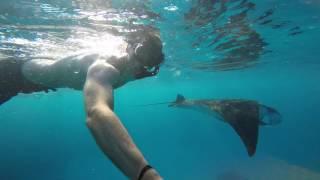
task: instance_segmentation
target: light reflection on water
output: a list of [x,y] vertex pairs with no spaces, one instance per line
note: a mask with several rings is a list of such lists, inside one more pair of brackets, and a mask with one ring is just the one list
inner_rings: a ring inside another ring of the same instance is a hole
[[[73,1],[72,4],[73,7],[63,8],[59,6],[59,3],[50,2],[44,3],[23,1],[19,2],[15,1],[7,4],[1,8],[0,28],[1,40],[0,53],[4,56],[13,56],[19,58],[29,59],[33,57],[44,57],[52,59],[61,58],[75,52],[95,49],[96,52],[98,47],[108,47],[113,44],[107,43],[111,37],[107,34],[124,33],[128,31],[128,25],[133,24],[133,27],[142,23],[138,23],[139,16],[132,12],[125,10],[110,9],[108,1],[93,1],[86,4],[87,1]],[[99,43],[94,45],[94,42]]]
[[[125,1],[79,0],[69,1],[65,0],[53,1],[36,1],[17,0],[13,1],[0,3],[0,38],[1,42],[0,53],[2,57],[9,56],[26,59],[37,56],[43,56],[53,59],[60,58],[88,47],[87,41],[96,41],[107,33],[118,35],[123,35],[138,27],[142,24],[146,24],[160,28],[167,56],[166,65],[172,67],[197,69],[204,71],[230,70],[254,67],[258,64],[272,62],[272,58],[267,58],[280,49],[273,47],[274,43],[272,33],[287,39],[293,39],[309,31],[317,31],[316,22],[319,22],[319,14],[314,14],[308,25],[302,25],[292,17],[280,17],[281,13],[286,12],[290,9],[286,3],[269,3],[237,0],[228,2],[220,1],[146,1]],[[316,0],[308,3],[312,5],[316,4]]]

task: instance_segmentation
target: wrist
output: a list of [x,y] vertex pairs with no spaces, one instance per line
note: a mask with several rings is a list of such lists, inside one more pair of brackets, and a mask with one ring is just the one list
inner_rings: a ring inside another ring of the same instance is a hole
[[141,180],[162,180],[162,178],[159,174],[155,169],[151,169],[147,171],[144,175]]

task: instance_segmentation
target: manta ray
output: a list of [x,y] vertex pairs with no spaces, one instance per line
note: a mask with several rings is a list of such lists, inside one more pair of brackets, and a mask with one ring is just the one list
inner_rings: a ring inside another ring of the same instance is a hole
[[252,100],[238,99],[223,99],[219,100],[211,99],[203,99],[195,100],[187,99],[182,95],[178,94],[176,100],[170,103],[168,107],[174,107],[190,109],[196,110],[212,114],[213,116],[222,121],[229,124],[236,132],[240,137],[242,141],[246,148],[247,152],[250,157],[255,154],[258,140],[259,130],[259,126],[270,126],[278,124],[281,122],[281,116],[278,111],[273,108],[260,104],[256,101]]

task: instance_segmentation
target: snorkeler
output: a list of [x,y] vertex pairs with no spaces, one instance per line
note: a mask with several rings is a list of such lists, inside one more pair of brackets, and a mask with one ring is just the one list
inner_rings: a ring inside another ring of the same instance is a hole
[[162,51],[162,43],[157,32],[148,28],[143,28],[131,33],[127,38],[122,38],[116,54],[102,55],[91,52],[87,53],[82,53],[57,60],[37,59],[33,59],[25,62],[11,59],[0,60],[0,105],[7,101],[19,93],[30,93],[40,91],[47,91],[65,87],[84,91],[85,107],[87,119],[87,125],[100,148],[123,173],[130,179],[147,180],[155,180],[162,179],[156,170],[152,168],[142,154],[117,116],[113,111],[114,105],[113,90],[125,84],[130,81],[147,77],[154,76],[158,73],[160,64],[163,62],[164,58]]

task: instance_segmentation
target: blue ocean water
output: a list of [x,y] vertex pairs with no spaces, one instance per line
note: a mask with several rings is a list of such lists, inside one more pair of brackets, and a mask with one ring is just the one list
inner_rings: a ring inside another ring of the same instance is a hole
[[[197,1],[193,0],[159,1],[140,1],[40,0],[36,1],[18,0],[8,1],[0,0],[0,57],[14,57],[23,59],[37,55],[41,56],[60,57],[66,53],[86,47],[88,41],[93,41],[105,32],[110,30],[110,26],[119,27],[130,25],[146,24],[159,28],[164,45],[166,59],[158,76],[128,83],[115,91],[115,111],[118,115],[147,159],[160,173],[166,179],[199,179],[203,180],[220,179],[320,179],[320,144],[319,85],[320,65],[318,56],[320,37],[320,3],[316,0],[297,0],[227,1]],[[48,93],[21,94],[0,106],[0,180],[23,180],[116,179],[126,179],[99,150],[85,125],[85,116],[82,92],[66,89],[62,89],[56,92]],[[250,158],[239,138],[230,126],[217,120],[212,116],[195,111],[168,107],[164,105],[142,107],[137,105],[174,100],[178,92],[189,98],[200,99],[213,98],[217,99],[230,98],[252,99],[275,108],[282,114],[282,123],[277,126],[260,128],[259,140],[256,155]],[[252,36],[248,41],[241,41],[237,46],[252,54],[232,53],[233,46],[224,42],[234,42],[235,37],[245,39]],[[230,17],[238,14],[238,19],[231,21]],[[255,8],[247,10],[253,3]],[[273,12],[265,18],[266,12]]]

